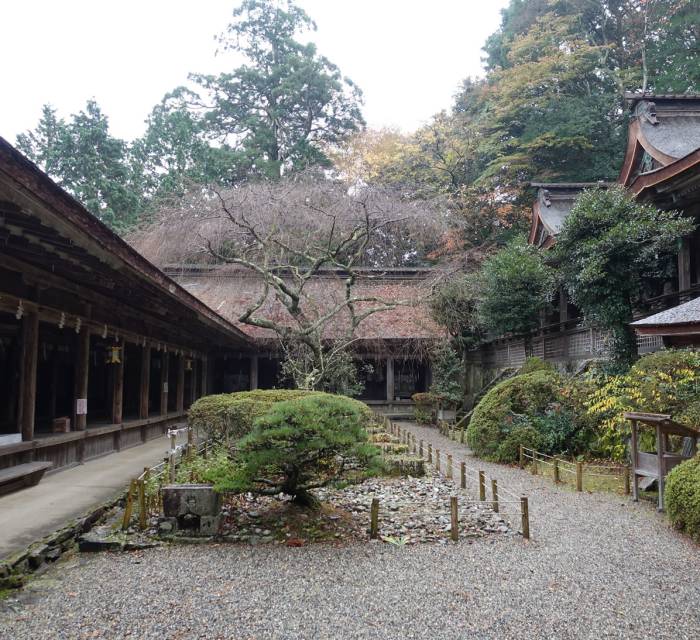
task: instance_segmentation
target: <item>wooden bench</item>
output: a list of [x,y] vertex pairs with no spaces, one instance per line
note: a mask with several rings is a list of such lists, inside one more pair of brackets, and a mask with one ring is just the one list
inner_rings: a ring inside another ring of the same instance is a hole
[[6,494],[23,488],[36,485],[40,481],[47,469],[52,467],[54,463],[47,461],[40,461],[17,465],[4,469],[0,469],[0,495]]

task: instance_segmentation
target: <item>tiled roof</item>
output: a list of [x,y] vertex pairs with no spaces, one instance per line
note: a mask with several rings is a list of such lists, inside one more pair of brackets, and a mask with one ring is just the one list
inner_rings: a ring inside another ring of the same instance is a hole
[[679,325],[700,323],[700,297],[690,301],[637,321],[633,322],[632,326],[644,327],[647,326],[658,326]]

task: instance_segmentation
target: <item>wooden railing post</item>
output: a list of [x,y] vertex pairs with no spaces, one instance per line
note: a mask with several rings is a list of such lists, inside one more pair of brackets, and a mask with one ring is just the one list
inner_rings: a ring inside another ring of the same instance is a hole
[[452,496],[450,499],[451,521],[451,537],[452,541],[457,542],[459,537],[458,524],[458,502],[456,496]]
[[486,498],[485,481],[485,474],[482,470],[478,471],[479,493],[479,500],[483,502]]
[[492,497],[493,511],[497,513],[499,512],[499,502],[497,484],[497,480],[492,478],[491,482],[492,492]]
[[440,450],[436,448],[435,453],[435,466],[438,473],[440,472]]
[[525,458],[524,453],[524,449],[523,444],[519,445],[519,467],[520,469],[524,469],[525,464],[524,463]]
[[554,457],[553,462],[553,478],[555,483],[559,483],[560,481],[559,459]]
[[528,498],[524,496],[521,499],[521,522],[522,534],[524,539],[530,539],[529,514]]
[[460,485],[462,489],[466,489],[466,465],[463,461],[460,465]]
[[452,455],[448,454],[447,457],[447,472],[446,476],[449,480],[453,478],[453,466]]
[[420,440],[419,443],[419,457],[422,459],[424,455],[424,451],[423,440]]
[[576,492],[582,492],[583,488],[583,463],[579,461],[576,464]]
[[624,489],[625,495],[630,495],[631,489],[631,484],[630,480],[631,476],[631,471],[629,466],[626,466],[624,470]]
[[370,519],[370,539],[377,539],[378,535],[378,522],[379,498],[373,498],[371,502]]
[[432,463],[433,462],[432,445],[431,443],[428,443],[428,463]]

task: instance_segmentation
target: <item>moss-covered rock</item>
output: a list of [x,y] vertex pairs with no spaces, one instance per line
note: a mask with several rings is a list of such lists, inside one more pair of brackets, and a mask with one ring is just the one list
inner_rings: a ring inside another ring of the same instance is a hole
[[[499,448],[509,434],[526,426],[527,419],[544,414],[548,407],[561,399],[562,380],[556,372],[549,370],[540,370],[528,374],[516,376],[497,385],[487,393],[475,408],[467,430],[467,442],[476,455],[493,461],[510,462],[515,460],[517,456],[508,458],[507,453],[513,451],[515,437],[499,452]],[[520,437],[533,434],[520,431]]]
[[669,518],[674,526],[690,535],[695,541],[700,542],[700,455],[696,455],[693,459],[685,461],[673,469],[667,477],[664,497]]

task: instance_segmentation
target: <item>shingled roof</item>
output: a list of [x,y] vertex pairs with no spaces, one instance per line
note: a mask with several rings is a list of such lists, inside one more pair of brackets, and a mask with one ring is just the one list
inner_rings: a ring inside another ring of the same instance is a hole
[[690,325],[695,325],[695,333],[700,333],[700,297],[690,301],[634,322],[630,324],[642,333],[651,332],[644,330],[653,329],[658,329],[652,333],[658,333],[663,334],[665,329],[674,329],[674,333],[679,329],[684,327],[689,329]]
[[696,151],[700,146],[700,94],[665,94],[661,95],[645,94],[626,94],[631,113],[627,150],[618,182],[633,189],[633,183],[640,177],[668,166]]
[[[356,333],[359,342],[372,342],[418,340],[429,341],[444,337],[444,331],[432,320],[426,301],[434,275],[431,269],[386,270],[368,269],[363,271],[355,295],[365,294],[389,301],[400,301],[404,303],[393,309],[372,314],[361,323]],[[236,325],[242,331],[255,340],[266,343],[275,338],[273,331],[240,323],[237,318],[262,292],[262,282],[259,276],[240,267],[224,266],[192,268],[170,266],[165,271],[188,291],[209,307]],[[312,279],[305,289],[308,311],[312,314],[321,314],[328,311],[344,297],[343,274],[330,270]],[[261,315],[282,323],[289,323],[290,319],[284,306],[270,293],[261,310]],[[340,312],[328,327],[327,336],[330,339],[341,334],[349,321],[348,312]]]

